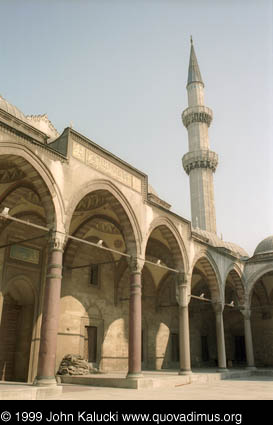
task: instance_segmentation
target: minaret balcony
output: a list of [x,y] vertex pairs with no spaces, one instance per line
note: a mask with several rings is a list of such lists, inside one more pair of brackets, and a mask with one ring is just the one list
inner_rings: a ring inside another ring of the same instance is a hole
[[215,152],[208,150],[196,150],[198,151],[193,151],[189,152],[183,156],[182,161],[183,167],[186,173],[189,175],[190,171],[196,168],[210,168],[214,173],[216,169],[218,164],[218,156]]
[[200,105],[198,106],[189,107],[183,111],[182,116],[182,120],[185,127],[186,127],[187,129],[190,124],[198,122],[202,123],[206,123],[209,127],[211,122],[213,118],[213,114],[211,109],[205,106]]

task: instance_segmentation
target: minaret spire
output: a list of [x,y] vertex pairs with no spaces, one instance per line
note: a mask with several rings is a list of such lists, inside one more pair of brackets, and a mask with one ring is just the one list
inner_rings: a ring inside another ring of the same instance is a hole
[[183,166],[190,179],[192,226],[215,233],[216,233],[216,220],[214,200],[214,194],[213,173],[215,172],[218,162],[218,157],[216,153],[210,150],[209,142],[208,129],[213,118],[212,110],[204,105],[204,85],[198,63],[193,44],[192,35],[190,39],[191,45],[187,85],[188,99],[188,108],[183,111],[182,118],[183,123],[188,131],[189,152],[185,154],[182,160]]
[[190,58],[188,72],[188,78],[187,85],[188,85],[194,82],[199,82],[203,84],[204,87],[204,84],[202,80],[201,74],[198,63],[193,44],[193,40],[191,35],[190,42],[191,40],[191,45]]

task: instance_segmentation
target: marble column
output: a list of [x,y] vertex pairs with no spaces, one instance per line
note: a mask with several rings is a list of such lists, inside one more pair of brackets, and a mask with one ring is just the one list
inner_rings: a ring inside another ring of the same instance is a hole
[[55,371],[56,363],[56,353],[59,318],[59,311],[61,291],[62,271],[62,266],[64,242],[64,235],[57,232],[53,232],[49,241],[47,271],[44,295],[43,308],[43,312],[41,328],[40,346],[38,364],[38,370],[35,382],[36,385],[56,385]]
[[4,299],[2,292],[0,292],[0,324],[1,326],[2,313],[3,309]]
[[190,344],[189,321],[188,302],[189,304],[187,289],[187,282],[185,276],[183,272],[177,274],[177,283],[178,295],[177,299],[179,306],[179,352],[180,368],[179,375],[187,375],[191,374]]
[[128,371],[127,378],[136,378],[142,376],[141,371],[141,353],[142,319],[141,296],[141,273],[144,263],[140,260],[135,257],[130,257],[129,262],[128,260],[130,271],[130,290],[129,313],[129,336],[128,359]]
[[242,315],[243,313],[244,319],[244,329],[245,343],[246,351],[247,365],[247,369],[256,369],[255,364],[253,348],[252,332],[251,327],[251,322],[250,317],[251,319],[251,313],[250,309],[244,309],[246,310],[241,310]]
[[221,302],[215,302],[212,304],[216,315],[216,329],[217,343],[218,363],[218,367],[219,371],[226,371],[227,369],[226,359],[225,342],[224,328],[223,319],[223,303]]

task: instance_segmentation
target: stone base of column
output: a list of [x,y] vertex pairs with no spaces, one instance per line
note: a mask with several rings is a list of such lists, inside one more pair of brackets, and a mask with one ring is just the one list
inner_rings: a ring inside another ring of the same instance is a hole
[[140,371],[139,373],[129,373],[127,374],[126,379],[138,379],[143,377],[143,375]]
[[177,373],[180,375],[191,375],[192,373],[192,371],[190,370],[181,370]]
[[218,367],[217,370],[217,372],[222,373],[227,372],[231,371],[230,370],[226,368],[222,368]]
[[256,370],[258,369],[254,366],[246,366],[246,369],[249,370]]
[[55,376],[51,377],[36,377],[36,378],[33,384],[35,386],[41,386],[52,387],[57,386],[57,382]]

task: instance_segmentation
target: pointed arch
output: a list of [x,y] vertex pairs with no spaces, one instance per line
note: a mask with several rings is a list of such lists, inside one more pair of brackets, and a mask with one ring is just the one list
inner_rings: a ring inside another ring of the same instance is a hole
[[221,278],[220,273],[216,264],[214,260],[207,250],[203,249],[196,255],[192,263],[190,274],[191,276],[190,284],[192,279],[194,268],[198,265],[205,276],[206,276],[211,293],[212,301],[223,301],[224,298],[221,287]]
[[12,141],[1,141],[1,153],[0,158],[5,156],[7,160],[13,160],[15,164],[19,169],[22,168],[25,176],[30,176],[31,184],[40,196],[47,215],[47,222],[50,227],[62,232],[64,231],[64,213],[65,211],[64,204],[61,193],[52,173],[49,169],[36,153],[35,153],[26,146]]
[[251,301],[251,299],[254,287],[257,281],[260,279],[266,274],[270,272],[273,272],[273,264],[271,263],[270,263],[263,266],[258,270],[251,275],[247,280],[247,298],[246,300],[248,305],[250,305]]
[[123,194],[117,187],[115,184],[107,180],[99,179],[87,184],[85,184],[77,190],[76,194],[70,200],[67,211],[66,230],[69,231],[74,211],[81,200],[88,194],[99,191],[104,191],[108,193],[109,201],[119,216],[128,251],[132,254],[139,255],[141,252],[141,247],[142,235],[140,226],[132,206]]
[[245,303],[245,280],[242,272],[240,268],[236,263],[232,263],[228,268],[225,273],[225,276],[223,281],[226,289],[226,287],[228,278],[230,276],[232,283],[232,285],[234,289],[240,305],[243,306]]
[[145,251],[146,251],[149,239],[155,229],[161,228],[163,233],[164,233],[164,237],[167,241],[174,258],[175,266],[182,270],[186,273],[189,269],[189,263],[186,249],[182,238],[177,228],[173,222],[169,218],[162,216],[163,217],[158,217],[152,221],[149,227],[146,238]]

